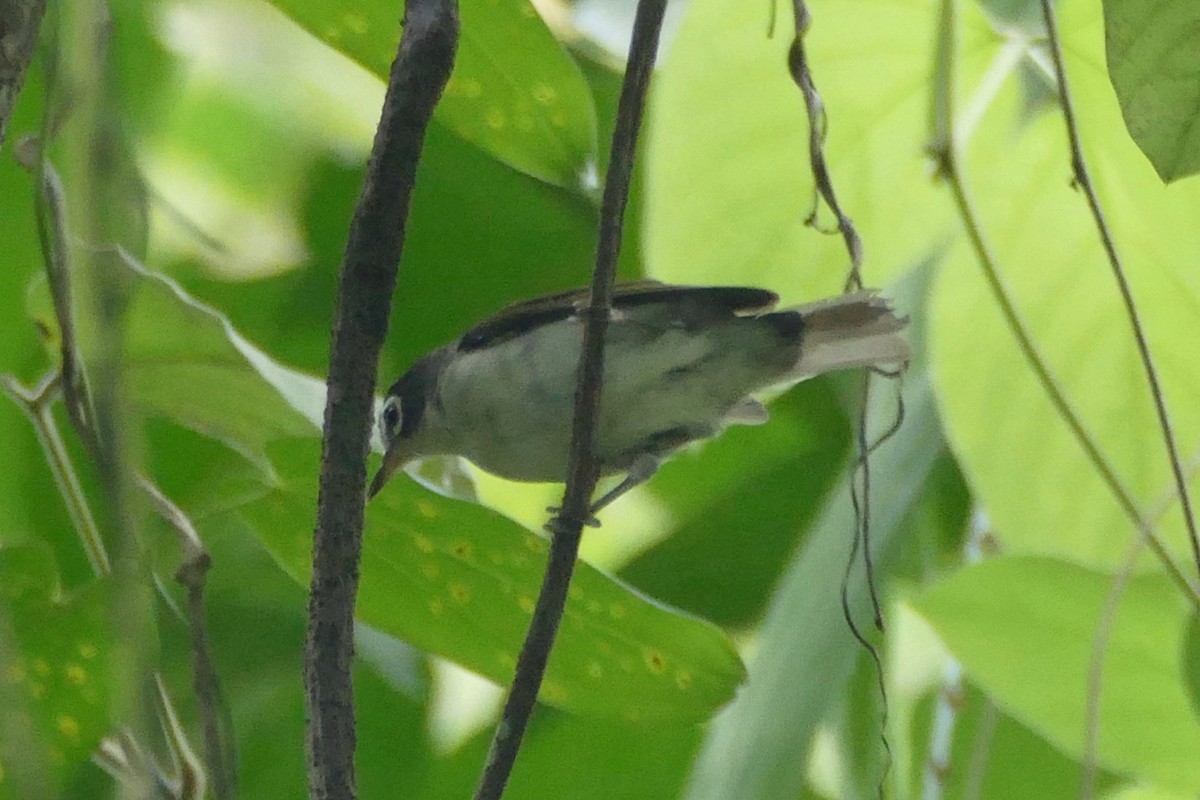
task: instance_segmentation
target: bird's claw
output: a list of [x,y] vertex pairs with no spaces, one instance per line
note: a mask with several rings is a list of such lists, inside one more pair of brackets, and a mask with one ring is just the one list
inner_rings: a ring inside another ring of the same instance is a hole
[[[562,516],[562,507],[550,506],[545,510],[552,515],[551,520],[545,526],[546,530],[551,533],[555,532],[555,522],[565,521]],[[600,528],[601,524],[598,518],[594,514],[590,514],[582,520],[582,524],[592,528]]]

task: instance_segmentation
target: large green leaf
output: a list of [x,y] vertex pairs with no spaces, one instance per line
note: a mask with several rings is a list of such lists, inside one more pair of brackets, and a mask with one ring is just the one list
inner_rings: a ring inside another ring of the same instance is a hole
[[[751,797],[761,800],[795,798],[805,783],[805,757],[815,730],[851,672],[859,651],[840,611],[838,585],[845,566],[855,521],[846,482],[830,496],[822,516],[785,575],[763,622],[747,685],[709,732],[693,771],[687,796],[688,800],[731,800]],[[917,502],[924,480],[943,448],[934,417],[931,390],[922,375],[906,379],[907,416],[896,437],[876,453],[872,466],[872,537],[877,574],[884,575],[896,552],[896,538],[908,510]],[[857,620],[869,620],[867,591],[862,573],[856,570],[850,583],[850,601]],[[881,399],[873,416],[885,428],[891,410]]]
[[[595,160],[596,122],[590,92],[579,71],[528,0],[463,0],[460,5],[461,35],[455,69],[435,115],[460,135],[517,169],[553,184],[580,189],[587,188],[589,166]],[[379,0],[367,0],[349,6],[302,0],[274,0],[274,4],[315,36],[386,80],[393,60],[400,31],[398,4]]]
[[1200,5],[1192,0],[1104,0],[1105,34],[1108,71],[1130,134],[1163,180],[1169,182],[1200,172],[1200,49],[1197,45],[1197,33],[1200,29]]
[[803,384],[772,403],[770,425],[727,430],[719,439],[705,443],[699,452],[682,454],[662,467],[648,491],[669,510],[672,521],[668,535],[621,569],[621,577],[663,599],[733,628],[753,624],[760,616],[799,539],[817,519],[824,497],[837,481],[846,462],[849,438],[847,421],[829,380],[819,379]]
[[[1082,756],[1088,699],[1087,689],[1094,646],[1113,579],[1059,560],[1016,556],[992,559],[964,569],[927,591],[913,604],[931,623],[973,679],[1006,710],[1068,753]],[[1200,724],[1191,709],[1181,673],[1179,655],[1188,618],[1186,606],[1166,580],[1156,575],[1134,579],[1124,591],[1108,631],[1099,699],[1100,723],[1097,756],[1102,766],[1147,778],[1163,786],[1193,793],[1200,784],[1200,764],[1194,756],[1200,746]]]
[[[1050,114],[1023,122],[1019,87],[1010,79],[980,119],[966,166],[980,220],[996,252],[1001,273],[1066,396],[1141,509],[1179,554],[1187,552],[1161,434],[1121,301],[1083,197],[1071,188],[1069,160],[1061,118]],[[934,292],[931,311],[933,372],[949,440],[974,490],[1010,552],[1048,554],[1106,568],[1116,565],[1137,532],[1052,406],[1003,319],[969,248],[962,242],[951,251]],[[1100,17],[1096,6],[1076,0],[1063,6],[1062,28],[1080,123],[1091,165],[1146,328],[1185,464],[1195,465],[1200,442],[1200,383],[1192,343],[1200,339],[1200,274],[1192,265],[1200,249],[1200,183],[1164,187],[1128,138],[1109,135],[1121,125],[1117,101],[1102,69]],[[1190,491],[1200,492],[1193,465]]]
[[[633,724],[587,718],[547,710],[534,715],[522,743],[521,751],[504,796],[517,800],[614,800],[661,800],[677,796],[698,742],[702,731],[695,725]],[[471,796],[486,758],[492,731],[486,729],[433,768],[423,791],[413,797],[417,800],[455,800]]]
[[[813,186],[807,154],[808,128],[801,94],[786,69],[792,32],[789,3],[747,5],[741,0],[693,0],[656,80],[647,139],[646,255],[648,271],[656,277],[683,282],[747,282],[769,286],[791,299],[810,298],[839,290],[849,263],[841,237],[824,235],[804,224],[812,206]],[[929,179],[924,153],[927,136],[927,89],[933,62],[929,47],[935,5],[924,0],[840,0],[812,3],[813,24],[806,40],[814,75],[828,111],[827,158],[840,201],[864,238],[869,280],[880,283],[918,260],[948,233],[946,201]],[[776,13],[773,38],[768,38],[772,7]],[[831,227],[829,211],[821,212],[822,226]]]
[[[142,407],[218,438],[278,476],[245,510],[267,547],[294,578],[307,583],[319,446],[317,425],[323,414],[324,385],[280,366],[240,336],[218,312],[188,297],[175,283],[129,263],[139,279],[129,317],[126,370],[131,399]],[[358,613],[361,620],[499,681],[508,682],[540,582],[546,551],[545,539],[482,507],[442,497],[402,479],[369,506]],[[726,637],[712,625],[656,604],[583,563],[576,574],[560,641],[552,658],[543,695],[547,702],[576,710],[640,719],[671,718],[702,719],[732,696],[744,668]],[[247,499],[247,479],[236,470],[223,470],[228,507]],[[219,495],[222,484],[214,480],[208,490]]]
[[55,568],[44,548],[32,547],[0,548],[0,724],[0,799],[46,796],[89,758],[109,728],[109,694],[111,635],[107,622],[110,581],[98,581],[70,597],[58,594]]
[[[368,505],[357,615],[362,620],[422,648],[445,656],[501,684],[509,683],[545,568],[547,541],[481,506],[436,495],[409,480],[400,480]],[[732,697],[744,671],[726,636],[710,624],[662,606],[582,562],[576,570],[560,634],[551,658],[541,696],[545,702],[577,712],[636,720],[703,719]],[[319,449],[313,439],[278,444],[271,452],[281,479],[262,499],[244,508],[271,552],[296,580],[307,583],[311,552],[311,523]]]

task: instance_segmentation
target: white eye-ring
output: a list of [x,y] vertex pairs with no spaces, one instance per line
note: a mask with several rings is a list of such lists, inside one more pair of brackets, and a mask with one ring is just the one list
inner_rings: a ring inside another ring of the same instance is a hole
[[385,442],[389,442],[398,436],[402,421],[402,413],[400,399],[395,396],[389,396],[384,402],[381,414],[381,435]]

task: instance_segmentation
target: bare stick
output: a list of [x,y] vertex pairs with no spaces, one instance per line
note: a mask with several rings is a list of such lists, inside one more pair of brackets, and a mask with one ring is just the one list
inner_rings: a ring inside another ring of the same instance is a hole
[[1076,184],[1084,193],[1125,307],[1152,397],[1173,474],[1196,567],[1200,572],[1200,542],[1185,475],[1162,389],[1140,318],[1112,233],[1107,223],[1084,159],[1077,122],[1069,88],[1055,14],[1050,0],[1041,0],[1042,9],[1071,153],[1071,164]]
[[490,748],[475,800],[497,800],[502,796],[533,709],[564,608],[583,527],[590,516],[589,505],[600,472],[593,446],[602,388],[604,337],[610,312],[625,209],[644,104],[667,0],[639,0],[611,149],[611,158],[602,201],[598,244],[589,305],[584,312],[585,325],[580,361],[566,489],[560,511],[548,524],[552,539],[543,583],[517,664],[514,679]]
[[405,239],[405,229],[418,161],[428,123],[452,69],[459,30],[456,0],[410,0],[406,3],[402,37],[393,66],[363,187],[351,225],[339,283],[333,327],[318,498],[305,661],[309,788],[312,799],[349,800],[356,795],[354,768],[355,727],[351,678],[355,601],[357,593],[366,486],[366,468],[378,358],[386,334],[390,305]]
[[[863,256],[861,240],[851,220],[843,211],[837,199],[824,155],[824,146],[827,124],[824,104],[815,86],[807,60],[804,39],[811,23],[811,15],[804,0],[793,0],[796,36],[789,51],[789,69],[804,98],[809,124],[809,148],[810,164],[816,190],[835,216],[838,230],[842,235],[851,260],[851,266],[845,285],[846,291],[863,289],[861,266]],[[815,223],[816,211],[815,205],[809,223]]]
[[[205,761],[215,800],[228,800],[234,796],[235,776],[233,769],[233,751],[227,738],[223,738],[221,718],[225,703],[212,658],[207,634],[203,596],[207,573],[212,565],[211,558],[192,523],[185,513],[145,476],[138,475],[138,484],[151,500],[157,512],[177,533],[183,555],[182,563],[175,573],[175,579],[186,588],[187,600],[187,613],[192,645],[193,686],[197,700],[205,746]],[[225,724],[224,731],[232,731],[231,726]],[[166,703],[165,689],[161,690]]]
[[1014,303],[1011,292],[1000,272],[997,258],[986,236],[960,167],[952,99],[953,94],[955,35],[955,0],[943,0],[936,61],[932,136],[928,151],[936,162],[939,176],[949,187],[953,201],[990,290],[1026,362],[1057,412],[1130,521],[1167,572],[1196,608],[1200,609],[1200,591],[1183,575],[1103,453],[1095,439],[1071,406],[1060,383],[1034,342],[1028,326]]

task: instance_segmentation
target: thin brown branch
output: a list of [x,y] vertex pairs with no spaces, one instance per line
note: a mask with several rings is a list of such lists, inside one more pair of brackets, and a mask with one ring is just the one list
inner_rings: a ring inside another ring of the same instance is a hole
[[564,608],[584,524],[590,518],[589,505],[599,474],[594,441],[601,400],[605,337],[610,311],[626,206],[645,101],[667,0],[639,0],[634,20],[629,57],[621,93],[601,209],[597,251],[589,304],[584,313],[585,324],[579,367],[567,481],[560,512],[548,524],[552,539],[543,583],[517,664],[514,679],[490,748],[474,800],[497,800],[502,796],[534,706]]
[[[875,628],[883,632],[884,621],[874,568],[870,531],[871,452],[894,434],[896,427],[886,432],[873,444],[868,442],[868,402],[872,379],[871,370],[865,370],[862,377],[861,402],[856,421],[856,453],[855,476],[850,487],[855,522],[852,545],[841,583],[840,592],[843,615],[852,634],[874,662],[882,704],[881,743],[886,757],[878,789],[880,798],[884,793],[884,785],[892,756],[886,733],[888,706],[881,658],[877,650],[862,634],[853,618],[849,597],[851,571],[861,549]],[[863,249],[861,239],[852,221],[839,204],[823,151],[828,127],[825,107],[812,75],[805,48],[805,38],[813,20],[805,0],[793,0],[795,36],[789,51],[788,63],[790,72],[803,97],[808,118],[810,167],[816,192],[833,213],[850,259],[844,291],[861,290],[863,286],[862,273]],[[818,205],[815,201],[808,223],[817,228]]]
[[[207,574],[212,564],[211,558],[191,521],[184,512],[145,476],[138,476],[139,485],[151,501],[159,516],[176,531],[183,554],[182,562],[174,577],[185,589],[187,597],[186,615],[188,620],[192,649],[193,689],[196,695],[205,747],[205,762],[215,800],[228,800],[234,796],[236,781],[233,765],[233,752],[228,735],[232,730],[228,723],[228,715],[222,712],[226,707],[211,654],[207,631],[204,604],[204,588]],[[160,687],[164,703],[168,702],[164,688]]]
[[33,57],[42,21],[47,5],[47,0],[4,0],[0,5],[0,149],[4,143],[8,123],[23,85],[27,69]]
[[357,593],[366,490],[366,469],[378,358],[386,335],[390,305],[404,243],[408,212],[426,129],[452,69],[458,38],[458,10],[456,0],[407,0],[398,54],[393,64],[364,184],[352,221],[339,282],[333,327],[318,497],[305,660],[309,786],[312,799],[349,800],[356,795],[354,767],[355,727],[351,678],[355,601]]
[[1085,161],[1058,32],[1056,17],[1051,0],[1041,0],[1043,14],[1071,155],[1071,164],[1076,185],[1083,191],[1093,218],[1126,311],[1155,408],[1179,498],[1196,568],[1200,573],[1200,542],[1184,469],[1170,419],[1164,394],[1130,286],[1110,228],[1107,223]]
[[[795,28],[796,34],[790,49],[788,61],[791,74],[803,96],[809,123],[809,157],[816,190],[834,215],[850,257],[851,263],[845,286],[846,291],[861,290],[863,286],[861,271],[863,252],[861,240],[849,216],[843,212],[836,195],[824,153],[827,123],[824,103],[813,80],[804,45],[804,38],[811,24],[811,15],[804,0],[793,0]],[[817,213],[815,205],[808,222],[815,224]]]
[[938,83],[935,89],[932,113],[933,129],[929,150],[936,163],[938,175],[948,186],[955,207],[992,295],[1026,362],[1056,411],[1131,523],[1175,583],[1196,607],[1200,610],[1200,590],[1183,575],[1126,488],[1067,398],[1064,390],[1035,343],[1029,327],[1014,302],[1012,293],[1001,273],[997,257],[985,234],[959,162],[959,146],[956,140],[953,93],[956,35],[955,0],[943,0],[935,73]]

